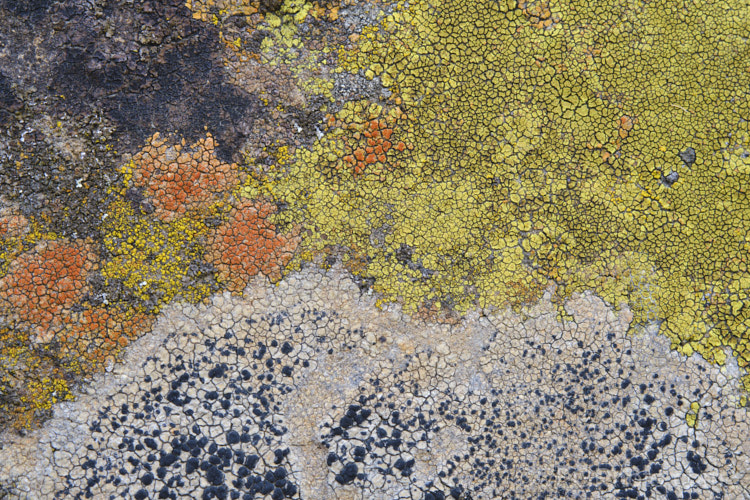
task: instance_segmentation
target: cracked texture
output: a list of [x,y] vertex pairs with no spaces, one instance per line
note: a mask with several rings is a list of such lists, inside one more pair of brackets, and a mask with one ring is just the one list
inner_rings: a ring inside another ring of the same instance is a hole
[[[40,492],[46,496],[74,496],[150,498],[526,498],[550,497],[603,498],[649,496],[675,498],[741,498],[748,495],[748,422],[745,408],[737,408],[740,370],[735,363],[719,368],[696,356],[687,359],[669,349],[668,340],[652,331],[633,336],[626,333],[631,315],[627,307],[616,313],[591,294],[576,295],[564,304],[572,320],[559,322],[550,293],[520,315],[508,310],[469,317],[453,325],[438,325],[411,318],[395,306],[381,311],[338,266],[327,273],[311,270],[295,273],[275,287],[262,279],[252,282],[243,297],[217,294],[208,305],[167,307],[150,337],[137,341],[125,360],[77,402],[63,403],[46,428],[0,452],[3,474],[13,478],[19,491]],[[1,454],[24,449],[23,459],[9,460]]]
[[748,6],[740,2],[481,0],[318,0],[28,0],[0,0],[0,428],[0,498],[425,498],[750,498],[747,395],[750,384],[748,233]]
[[[275,196],[291,204],[288,220],[303,220],[313,235],[303,246],[315,254],[335,246],[348,247],[365,265],[352,268],[374,282],[374,290],[412,310],[449,308],[464,311],[473,306],[517,304],[536,298],[554,280],[562,297],[591,288],[615,306],[628,302],[639,325],[657,320],[675,348],[689,356],[694,352],[721,364],[730,351],[744,368],[750,361],[746,300],[750,277],[747,264],[748,109],[745,41],[746,5],[702,2],[685,9],[670,1],[645,4],[475,2],[444,1],[401,4],[377,25],[364,30],[353,50],[339,53],[342,66],[380,80],[394,95],[382,112],[376,103],[339,111],[329,122],[329,131],[310,149],[297,152],[297,161],[285,177],[269,179]],[[402,117],[394,133],[408,148],[385,155],[348,150],[359,135],[356,125],[385,112]]]

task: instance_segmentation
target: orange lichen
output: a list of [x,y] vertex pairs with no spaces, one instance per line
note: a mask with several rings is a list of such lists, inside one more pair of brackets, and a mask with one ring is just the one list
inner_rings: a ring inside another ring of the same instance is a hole
[[156,216],[166,222],[170,222],[189,212],[207,210],[214,204],[222,200],[239,182],[239,173],[237,164],[222,163],[215,155],[216,142],[210,134],[186,148],[182,145],[171,146],[156,133],[150,139],[147,146],[132,159],[134,185],[144,189],[154,206]]
[[[71,383],[114,362],[123,347],[149,329],[155,317],[121,304],[90,304],[88,279],[97,269],[99,262],[90,240],[49,239],[55,235],[39,238],[33,247],[22,252],[9,263],[7,274],[0,279],[0,394],[11,395],[0,401],[0,424],[8,424],[19,428],[30,426],[47,413],[55,403],[74,398],[69,389]],[[33,232],[25,241],[33,241],[36,237]]]
[[523,0],[519,1],[518,6],[529,20],[532,26],[538,29],[543,29],[548,28],[559,22],[559,16],[554,14],[550,8],[549,2],[545,0],[539,1],[527,1]]
[[4,201],[0,198],[0,276],[5,276],[9,265],[23,250],[23,240],[30,230],[29,220],[12,207],[8,206],[2,206]]
[[398,141],[394,144],[391,140],[397,120],[400,114],[394,113],[382,118],[373,118],[363,123],[344,123],[331,115],[328,120],[329,126],[338,126],[347,131],[345,137],[345,153],[342,158],[343,162],[357,175],[363,174],[366,168],[377,164],[385,165],[388,159],[386,154],[393,148],[401,152],[408,148],[405,143]]
[[633,128],[635,121],[633,117],[625,115],[620,117],[618,125],[618,134],[621,139],[627,138],[630,132]]
[[317,1],[312,3],[312,6],[309,13],[312,16],[316,19],[326,19],[330,21],[336,21],[339,17],[340,5],[326,5],[327,2],[323,2],[322,1],[323,5]]
[[27,220],[23,215],[17,214],[4,214],[0,211],[0,238],[11,237],[16,237],[21,235],[28,231],[29,224]]
[[622,115],[614,121],[615,133],[607,134],[602,132],[596,134],[595,139],[587,142],[587,148],[598,151],[600,156],[605,163],[609,163],[621,157],[623,145],[626,144],[629,137],[638,121],[637,117],[628,115]]
[[58,336],[65,354],[69,355],[78,361],[85,360],[95,367],[99,366],[104,363],[114,362],[117,353],[144,332],[149,330],[155,318],[155,315],[129,310],[121,311],[116,308],[108,308],[104,306],[85,307],[82,311],[68,313],[63,317],[64,329]]
[[215,229],[210,236],[206,259],[217,268],[221,280],[225,282],[228,289],[234,292],[239,292],[243,290],[251,277],[261,274],[273,280],[279,279],[283,268],[290,260],[299,241],[298,231],[285,235],[278,233],[275,226],[269,219],[275,211],[275,207],[269,203],[255,200],[243,202],[231,211],[228,221]]
[[10,264],[7,275],[0,280],[0,309],[12,319],[33,329],[38,342],[49,342],[60,327],[60,315],[82,298],[87,289],[86,276],[96,267],[96,257],[90,243],[82,241],[54,240],[39,242],[34,248],[20,255]]

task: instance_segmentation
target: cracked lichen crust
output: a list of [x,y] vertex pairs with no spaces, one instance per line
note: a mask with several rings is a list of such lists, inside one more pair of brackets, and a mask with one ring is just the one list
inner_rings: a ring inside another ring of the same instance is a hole
[[[748,243],[746,239],[750,222],[747,88],[750,83],[745,37],[750,11],[741,2],[698,2],[688,7],[672,2],[546,2],[421,0],[400,3],[380,24],[364,30],[353,50],[339,53],[341,66],[382,82],[393,94],[386,106],[354,102],[329,119],[327,133],[311,149],[298,151],[296,163],[284,177],[271,179],[275,196],[290,203],[289,220],[304,220],[312,235],[303,245],[302,258],[344,246],[352,250],[355,272],[374,281],[374,290],[412,310],[467,309],[473,306],[516,304],[535,299],[554,280],[562,297],[591,288],[615,307],[628,302],[639,325],[657,320],[677,350],[723,364],[730,351],[744,368],[750,363]],[[398,115],[392,136],[406,147],[377,153],[363,151],[380,146],[375,137],[363,138],[367,121]],[[362,155],[353,158],[357,141],[363,142]]]
[[572,319],[560,322],[549,293],[520,315],[509,310],[482,315],[474,314],[452,325],[421,322],[393,306],[381,310],[338,265],[328,272],[308,268],[273,285],[258,277],[242,296],[214,295],[208,305],[173,304],[164,308],[153,334],[134,343],[122,365],[98,379],[78,401],[58,405],[49,424],[26,438],[10,435],[0,454],[0,477],[23,495],[33,492],[49,497],[210,498],[313,498],[318,499],[610,497],[746,498],[750,476],[749,415],[735,404],[741,393],[738,366],[730,360],[721,368],[697,356],[687,358],[669,349],[669,341],[651,331],[637,337],[626,333],[631,315],[627,307],[615,312],[592,294],[576,294],[563,305]]
[[0,262],[0,427],[44,427],[0,434],[0,498],[272,498],[350,499],[611,498],[750,498],[749,344],[748,201],[748,6],[735,2],[487,0],[180,0],[0,1]]

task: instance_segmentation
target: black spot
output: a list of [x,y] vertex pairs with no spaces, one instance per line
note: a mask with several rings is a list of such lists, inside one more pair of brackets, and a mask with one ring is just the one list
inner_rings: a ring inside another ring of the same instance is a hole
[[206,479],[213,485],[218,486],[224,483],[224,473],[215,466],[211,465],[206,472]]
[[199,465],[199,461],[196,457],[192,457],[187,460],[186,465],[186,473],[189,474],[193,473],[194,471],[198,469]]
[[348,415],[344,415],[346,416],[342,417],[339,423],[340,427],[344,429],[348,429],[350,427],[354,425],[354,419]]
[[694,474],[702,474],[706,470],[707,466],[699,455],[695,453],[690,449],[687,453],[687,457],[690,467]]
[[[364,447],[360,446],[356,446],[352,451],[355,461],[359,461],[359,462],[363,461],[366,454],[366,450]],[[398,459],[401,460],[403,459]]]
[[287,476],[287,472],[285,468],[283,467],[278,467],[274,472],[273,470],[274,481],[275,483],[284,480]]
[[632,466],[636,466],[640,470],[644,470],[645,466],[648,462],[644,458],[639,456],[635,456],[630,459],[630,463]]
[[667,446],[671,443],[672,439],[671,433],[666,435],[660,441],[652,445],[652,447],[657,448],[661,448]]
[[173,464],[178,460],[178,456],[173,453],[169,453],[162,455],[159,461],[159,465],[162,467],[167,467]]
[[215,367],[211,369],[208,373],[209,378],[215,378],[223,376],[224,372],[224,368],[220,365],[216,365]]
[[285,495],[289,498],[291,498],[295,496],[297,492],[297,488],[296,485],[295,485],[290,482],[286,482],[286,483],[283,489]]
[[246,456],[244,464],[247,468],[251,470],[255,468],[260,459],[261,458],[257,455],[253,454]]
[[356,464],[351,462],[344,466],[340,473],[335,476],[335,480],[340,484],[344,485],[353,482],[356,477],[358,472],[358,468]]
[[258,490],[261,494],[266,495],[270,494],[274,489],[274,487],[272,483],[266,480],[262,480],[257,486]]
[[240,436],[238,432],[234,430],[230,430],[227,434],[226,437],[227,443],[231,445],[231,444],[235,444],[240,442]]
[[366,420],[368,419],[372,412],[370,409],[364,408],[366,409],[361,409],[355,416],[355,420],[357,424],[361,424]]
[[177,406],[183,406],[191,401],[190,397],[186,396],[182,399],[180,392],[176,390],[171,390],[166,397],[167,401]]

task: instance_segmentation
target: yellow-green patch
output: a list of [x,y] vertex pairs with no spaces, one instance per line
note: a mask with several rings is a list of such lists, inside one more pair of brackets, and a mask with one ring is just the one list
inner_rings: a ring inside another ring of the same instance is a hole
[[[390,150],[386,161],[370,165],[360,174],[340,165],[353,130],[336,125],[309,150],[300,150],[291,169],[269,180],[272,194],[292,207],[280,217],[305,224],[311,233],[303,244],[307,256],[332,247],[348,247],[363,262],[357,272],[375,278],[375,288],[387,300],[399,300],[409,309],[447,305],[462,311],[473,305],[506,305],[532,299],[553,280],[561,295],[592,288],[614,304],[629,303],[639,324],[658,319],[676,349],[722,363],[727,345],[743,367],[750,364],[748,242],[746,237],[750,224],[748,135],[750,60],[744,39],[750,20],[749,8],[737,2],[693,2],[689,9],[679,2],[551,2],[555,22],[542,29],[512,2],[446,0],[435,2],[419,0],[401,5],[379,25],[364,32],[355,51],[340,56],[342,66],[380,79],[395,95],[389,107],[375,114],[383,117],[397,108],[405,114],[394,128],[394,139],[411,146],[402,151]],[[353,104],[337,115],[342,122],[371,119],[367,104]]]

